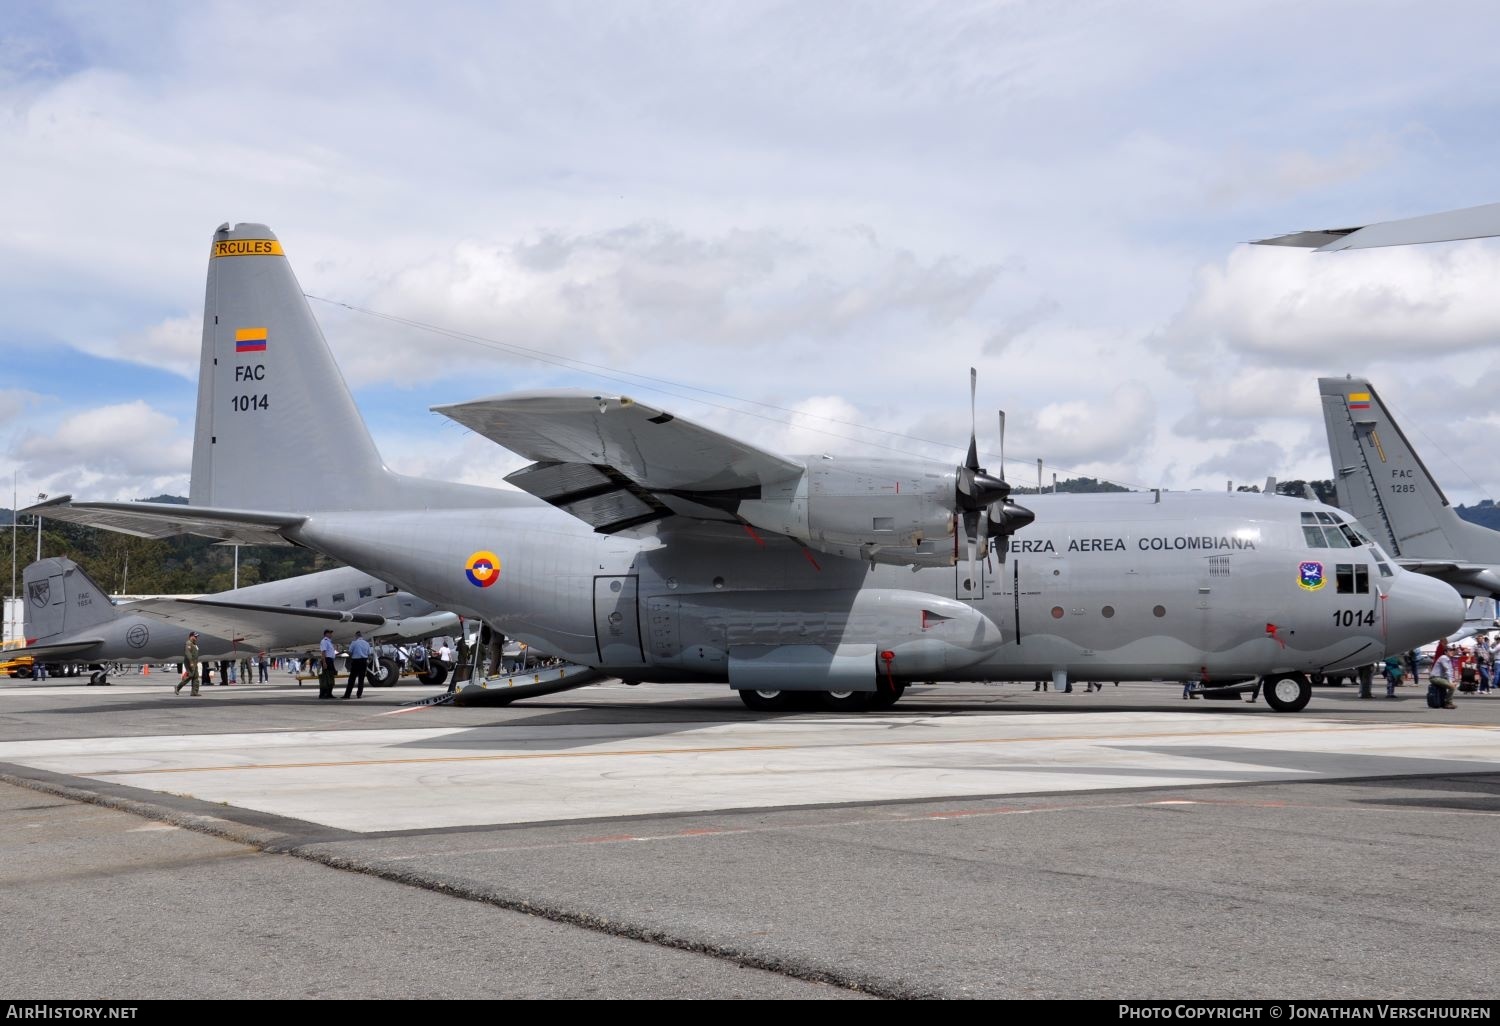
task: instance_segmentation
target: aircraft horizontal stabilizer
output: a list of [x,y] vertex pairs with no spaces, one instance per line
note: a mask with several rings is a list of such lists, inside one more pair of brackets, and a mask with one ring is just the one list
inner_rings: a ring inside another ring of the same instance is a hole
[[306,519],[304,515],[231,510],[163,503],[133,502],[129,503],[107,502],[73,503],[69,495],[26,508],[21,512],[39,514],[46,518],[95,527],[146,538],[159,539],[187,534],[210,538],[221,542],[251,545],[289,545],[280,532],[299,525]]
[[1310,248],[1323,252],[1432,243],[1500,236],[1500,202],[1441,213],[1360,226],[1304,231],[1252,241],[1252,244]]

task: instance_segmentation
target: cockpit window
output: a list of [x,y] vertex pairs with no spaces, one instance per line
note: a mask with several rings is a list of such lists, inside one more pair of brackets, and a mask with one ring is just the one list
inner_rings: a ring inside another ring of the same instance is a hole
[[1302,528],[1307,546],[1310,548],[1327,548],[1321,528],[1314,526],[1310,526],[1304,525]]
[[1347,525],[1340,525],[1339,529],[1351,547],[1356,548],[1369,543],[1369,539],[1361,536],[1359,532]]
[[1316,515],[1320,523],[1327,524],[1334,524],[1336,522],[1332,515],[1328,513],[1320,511],[1317,511]]

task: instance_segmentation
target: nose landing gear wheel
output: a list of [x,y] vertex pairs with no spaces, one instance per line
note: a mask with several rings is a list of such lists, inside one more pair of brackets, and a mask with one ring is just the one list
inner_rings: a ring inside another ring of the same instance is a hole
[[789,704],[789,697],[786,692],[775,690],[740,690],[738,693],[742,702],[749,708],[756,711],[780,711],[786,709]]
[[1264,694],[1267,703],[1274,710],[1280,712],[1298,712],[1307,705],[1311,696],[1311,684],[1302,674],[1288,674],[1272,678],[1265,683]]

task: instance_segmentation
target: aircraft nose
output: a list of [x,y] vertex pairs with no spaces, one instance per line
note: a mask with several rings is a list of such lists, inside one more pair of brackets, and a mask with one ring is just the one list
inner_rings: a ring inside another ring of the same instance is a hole
[[1387,651],[1404,652],[1452,634],[1463,624],[1466,610],[1464,601],[1452,587],[1434,578],[1402,570],[1387,599]]

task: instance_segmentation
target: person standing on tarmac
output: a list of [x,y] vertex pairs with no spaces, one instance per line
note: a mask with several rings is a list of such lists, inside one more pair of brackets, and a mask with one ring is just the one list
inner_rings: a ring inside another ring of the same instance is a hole
[[322,658],[319,679],[319,699],[334,699],[333,693],[336,669],[336,650],[331,639],[332,629],[326,629],[320,642],[319,648]]
[[351,696],[351,691],[355,691],[355,698],[362,698],[364,685],[367,674],[371,649],[369,642],[363,638],[361,632],[356,632],[355,638],[349,647],[349,664],[345,691],[341,697],[348,700]]
[[198,637],[197,632],[190,632],[187,639],[184,654],[185,666],[183,675],[175,687],[174,694],[179,694],[186,683],[191,682],[191,695],[195,697],[200,696],[200,675]]

